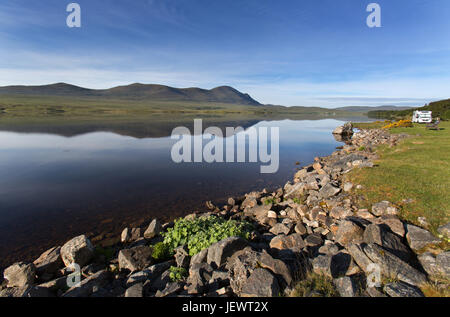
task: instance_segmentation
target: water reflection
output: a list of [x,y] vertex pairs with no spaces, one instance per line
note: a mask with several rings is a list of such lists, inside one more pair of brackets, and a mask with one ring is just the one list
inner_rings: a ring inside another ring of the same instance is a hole
[[[254,127],[280,127],[280,167],[276,174],[260,174],[260,163],[188,163],[176,164],[171,160],[170,151],[175,141],[169,137],[137,138],[109,132],[95,132],[69,137],[53,134],[0,132],[0,242],[0,257],[2,264],[21,258],[26,254],[34,256],[44,249],[78,234],[89,232],[97,234],[105,231],[116,232],[130,223],[143,221],[156,217],[170,219],[203,208],[204,202],[208,200],[223,202],[229,197],[266,187],[274,188],[291,179],[296,167],[295,162],[310,163],[314,157],[330,154],[339,145],[330,132],[342,122],[329,119],[310,121],[259,121]],[[225,122],[223,126],[236,127],[236,123]]]

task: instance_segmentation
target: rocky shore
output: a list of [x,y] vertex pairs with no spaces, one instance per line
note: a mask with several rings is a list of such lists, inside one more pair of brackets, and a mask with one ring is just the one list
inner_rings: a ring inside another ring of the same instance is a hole
[[[349,138],[346,144],[327,157],[316,158],[313,164],[304,167],[295,174],[293,180],[273,192],[265,191],[247,193],[244,197],[230,198],[227,205],[219,207],[208,201],[209,213],[187,215],[184,220],[209,219],[250,223],[251,229],[247,235],[230,236],[194,253],[186,244],[175,247],[168,256],[160,256],[158,246],[166,243],[168,232],[176,226],[173,222],[162,224],[157,218],[144,228],[124,228],[120,243],[109,248],[96,248],[85,235],[75,237],[62,246],[57,246],[45,252],[32,263],[18,262],[4,270],[4,282],[0,285],[0,297],[124,297],[213,296],[268,297],[293,295],[297,284],[312,274],[327,277],[339,296],[348,297],[362,296],[373,297],[423,297],[421,287],[431,281],[441,287],[448,288],[447,282],[450,277],[450,251],[428,252],[428,247],[441,245],[442,240],[423,228],[404,222],[398,217],[399,208],[387,200],[373,204],[370,210],[358,207],[355,191],[360,185],[344,181],[345,174],[354,169],[373,168],[376,158],[375,147],[381,144],[394,145],[407,135],[392,135],[383,130],[362,130],[354,133],[350,123],[334,130],[335,135]],[[450,223],[438,229],[442,237],[450,237]],[[312,288],[305,296],[321,296],[320,292]]]

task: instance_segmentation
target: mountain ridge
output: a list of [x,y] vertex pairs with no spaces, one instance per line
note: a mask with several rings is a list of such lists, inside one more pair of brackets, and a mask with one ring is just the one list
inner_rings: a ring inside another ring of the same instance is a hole
[[243,93],[232,87],[228,86],[221,86],[210,89],[204,89],[195,87],[183,88],[177,88],[164,85],[135,83],[128,85],[118,86],[107,89],[91,89],[65,83],[54,83],[56,84],[29,86],[23,85],[16,85],[0,87],[0,94],[17,95],[57,96],[96,97],[115,98],[138,99],[150,99],[158,101],[181,101],[204,102],[216,102],[258,106],[262,104],[252,98],[249,94]]

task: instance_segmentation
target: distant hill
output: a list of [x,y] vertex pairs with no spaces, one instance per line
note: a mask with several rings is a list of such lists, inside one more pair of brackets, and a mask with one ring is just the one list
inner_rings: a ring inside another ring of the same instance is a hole
[[372,118],[394,119],[403,118],[410,118],[415,110],[424,110],[433,112],[432,116],[435,118],[440,117],[441,119],[450,120],[450,99],[445,99],[447,100],[442,100],[429,103],[429,104],[422,107],[415,108],[411,108],[407,110],[395,111],[382,110],[370,111],[368,112],[368,116]]
[[373,107],[363,106],[354,106],[340,107],[335,109],[344,111],[353,112],[360,112],[379,111],[394,111],[409,110],[413,108],[411,107],[407,107],[403,106],[403,107],[399,106],[386,105],[382,106]]
[[197,88],[176,88],[162,85],[144,84],[137,83],[125,86],[120,86],[108,89],[90,89],[76,86],[64,83],[38,86],[12,86],[0,87],[0,94],[9,95],[51,96],[90,97],[104,98],[133,99],[141,100],[148,99],[156,101],[179,101],[202,102],[215,102],[235,104],[259,106],[261,104],[248,95],[228,86],[222,86],[209,90]]

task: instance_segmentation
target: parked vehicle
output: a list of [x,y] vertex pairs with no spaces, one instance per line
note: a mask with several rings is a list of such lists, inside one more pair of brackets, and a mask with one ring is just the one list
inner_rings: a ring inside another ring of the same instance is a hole
[[414,123],[431,123],[432,121],[432,111],[414,111],[412,119],[413,124]]

